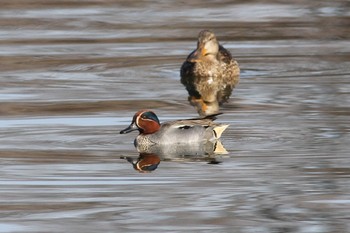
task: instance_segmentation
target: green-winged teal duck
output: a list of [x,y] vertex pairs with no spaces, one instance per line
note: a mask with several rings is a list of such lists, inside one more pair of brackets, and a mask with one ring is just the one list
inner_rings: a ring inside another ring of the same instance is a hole
[[226,124],[222,124],[213,122],[220,113],[211,115],[201,118],[171,121],[160,124],[159,120],[155,113],[149,110],[139,110],[133,117],[131,124],[125,129],[119,132],[121,135],[135,130],[139,130],[139,134],[135,139],[134,143],[136,147],[146,147],[154,145],[170,145],[189,144],[204,141],[214,141],[220,138],[222,133],[229,126]]

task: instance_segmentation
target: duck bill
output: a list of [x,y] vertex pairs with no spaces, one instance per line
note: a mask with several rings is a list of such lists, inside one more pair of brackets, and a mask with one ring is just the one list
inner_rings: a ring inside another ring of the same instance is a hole
[[121,131],[120,130],[120,134],[125,134],[133,131],[138,130],[138,128],[135,123],[131,123],[128,127]]
[[206,51],[204,48],[198,47],[200,48],[198,48],[191,54],[190,55],[187,59],[188,62],[199,62],[201,61],[203,56],[205,55]]

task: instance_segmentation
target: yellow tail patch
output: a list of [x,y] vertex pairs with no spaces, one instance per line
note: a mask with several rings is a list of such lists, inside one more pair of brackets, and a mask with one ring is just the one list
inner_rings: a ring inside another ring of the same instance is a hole
[[219,139],[220,138],[222,134],[229,125],[220,125],[218,126],[217,126],[213,129],[215,133],[215,139]]
[[214,153],[217,154],[228,154],[227,150],[225,149],[221,142],[222,141],[217,140],[219,141],[216,141]]

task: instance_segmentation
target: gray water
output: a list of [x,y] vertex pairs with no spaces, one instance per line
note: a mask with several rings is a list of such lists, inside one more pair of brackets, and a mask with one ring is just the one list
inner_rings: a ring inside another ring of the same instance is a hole
[[[194,232],[283,233],[350,232],[350,40],[350,5],[348,1],[297,1],[293,4],[286,1],[227,1],[167,3],[163,1],[46,1],[3,0],[0,14],[0,232]],[[137,132],[124,135],[118,133],[130,123],[134,113],[140,109],[151,108],[164,121],[197,116],[193,107],[188,104],[186,91],[179,81],[179,69],[187,54],[195,48],[197,33],[204,28],[213,30],[222,44],[231,51],[241,66],[241,81],[217,121],[231,125],[221,138],[228,155],[162,158],[157,168],[152,173],[138,173],[125,157],[137,159],[139,155],[132,144]]]

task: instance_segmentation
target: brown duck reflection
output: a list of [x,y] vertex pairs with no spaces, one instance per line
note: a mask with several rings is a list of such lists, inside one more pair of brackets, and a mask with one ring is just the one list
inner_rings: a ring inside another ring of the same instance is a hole
[[157,168],[161,161],[159,156],[155,154],[145,153],[140,153],[139,157],[136,159],[135,160],[131,157],[126,157],[126,160],[133,165],[133,168],[141,173],[148,173],[153,171]]
[[137,149],[140,153],[138,158],[126,157],[121,157],[127,160],[133,167],[137,171],[141,173],[149,173],[157,169],[161,161],[176,161],[174,162],[189,161],[206,162],[209,164],[217,164],[221,162],[217,158],[218,155],[227,154],[227,152],[219,140],[214,142],[208,142],[200,144],[190,145],[184,145],[156,146],[144,148],[137,147]]

